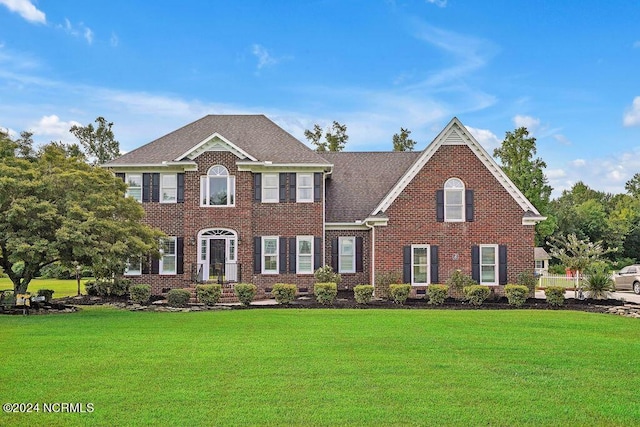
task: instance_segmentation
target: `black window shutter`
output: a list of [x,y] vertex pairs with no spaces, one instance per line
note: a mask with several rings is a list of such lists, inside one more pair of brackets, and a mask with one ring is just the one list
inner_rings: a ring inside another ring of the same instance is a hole
[[284,275],[287,271],[286,259],[287,255],[287,238],[285,237],[280,237],[279,246],[279,273]]
[[183,173],[178,173],[177,176],[177,202],[180,203],[184,203],[184,192],[185,174]]
[[314,202],[318,202],[322,200],[322,173],[314,173]]
[[151,174],[147,173],[143,173],[142,176],[142,201],[145,202],[149,202],[151,199]]
[[184,274],[184,237],[176,237],[176,274]]
[[472,279],[480,284],[480,250],[479,246],[472,246],[471,250],[472,268]]
[[151,274],[159,274],[159,259],[153,258],[151,260]]
[[151,198],[152,196],[152,202],[159,202],[160,200],[160,174],[158,173],[153,173],[152,176],[152,193]]
[[320,237],[314,237],[314,271],[321,267],[322,267],[323,263],[322,256],[322,238]]
[[507,246],[501,244],[498,249],[499,254],[498,258],[499,262],[499,285],[507,285]]
[[436,190],[436,218],[437,222],[444,222],[444,212],[445,208],[444,203],[444,190]]
[[439,283],[439,249],[437,245],[430,245],[430,283],[435,284]]
[[142,274],[149,274],[150,272],[150,257],[148,256],[142,259]]
[[296,202],[297,198],[296,181],[296,173],[289,173],[289,201],[292,202]]
[[297,254],[296,252],[297,250],[296,239],[297,238],[293,237],[289,239],[289,273],[296,273],[296,258]]
[[467,222],[473,222],[474,220],[474,191],[472,190],[466,190],[465,193],[465,218]]
[[126,182],[125,177],[125,173],[123,173],[117,172],[119,173],[115,173],[115,175],[116,177],[121,179],[124,182]]
[[255,173],[254,176],[254,200],[258,202],[262,201],[261,200],[261,173]]
[[363,272],[363,238],[361,237],[356,237],[355,244],[356,268],[356,272]]
[[261,272],[261,247],[262,241],[261,237],[257,236],[258,237],[254,237],[254,274],[260,274]]
[[411,263],[411,246],[403,246],[403,283],[411,283],[411,272],[412,268]]
[[282,203],[286,202],[286,193],[287,189],[286,182],[287,174],[285,173],[280,173],[279,176],[279,202]]
[[339,243],[338,238],[333,238],[331,241],[331,265],[333,269],[334,272],[338,272],[338,258],[339,249],[338,247]]

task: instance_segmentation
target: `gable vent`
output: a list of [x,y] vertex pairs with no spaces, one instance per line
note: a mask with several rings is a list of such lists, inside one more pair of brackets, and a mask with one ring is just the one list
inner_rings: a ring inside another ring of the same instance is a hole
[[443,145],[465,145],[465,142],[461,134],[454,130],[449,134],[443,142]]

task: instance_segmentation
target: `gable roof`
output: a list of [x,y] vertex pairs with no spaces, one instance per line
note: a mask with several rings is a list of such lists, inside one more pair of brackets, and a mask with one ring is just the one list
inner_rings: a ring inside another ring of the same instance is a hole
[[442,145],[467,145],[471,150],[523,210],[523,223],[534,224],[539,221],[545,219],[507,176],[502,169],[455,116],[449,123],[438,135],[430,145],[426,147],[415,162],[404,174],[395,185],[374,209],[372,214],[377,215],[386,211],[393,202],[426,164]]
[[370,217],[374,209],[391,189],[395,186],[402,175],[416,160],[420,154],[419,152],[325,152],[320,154],[327,160],[334,165],[333,171],[326,183],[326,222],[355,222]]
[[329,164],[322,157],[263,115],[208,115],[200,119],[127,153],[103,166],[109,167],[146,165],[159,165],[181,161],[190,161],[188,157],[200,154],[196,151],[209,148],[216,149],[226,148],[241,158],[251,161],[293,164]]

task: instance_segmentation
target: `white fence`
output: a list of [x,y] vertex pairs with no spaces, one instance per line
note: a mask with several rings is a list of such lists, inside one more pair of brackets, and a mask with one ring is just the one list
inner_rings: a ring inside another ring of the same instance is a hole
[[545,288],[551,286],[557,286],[564,287],[568,289],[574,289],[578,285],[577,281],[577,277],[571,277],[564,275],[546,275],[538,277],[538,288]]

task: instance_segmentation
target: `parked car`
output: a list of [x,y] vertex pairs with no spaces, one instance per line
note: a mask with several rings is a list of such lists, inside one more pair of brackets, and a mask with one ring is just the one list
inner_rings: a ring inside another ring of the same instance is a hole
[[631,265],[621,269],[619,272],[614,275],[614,278],[616,290],[632,290],[635,294],[640,294],[640,265]]

